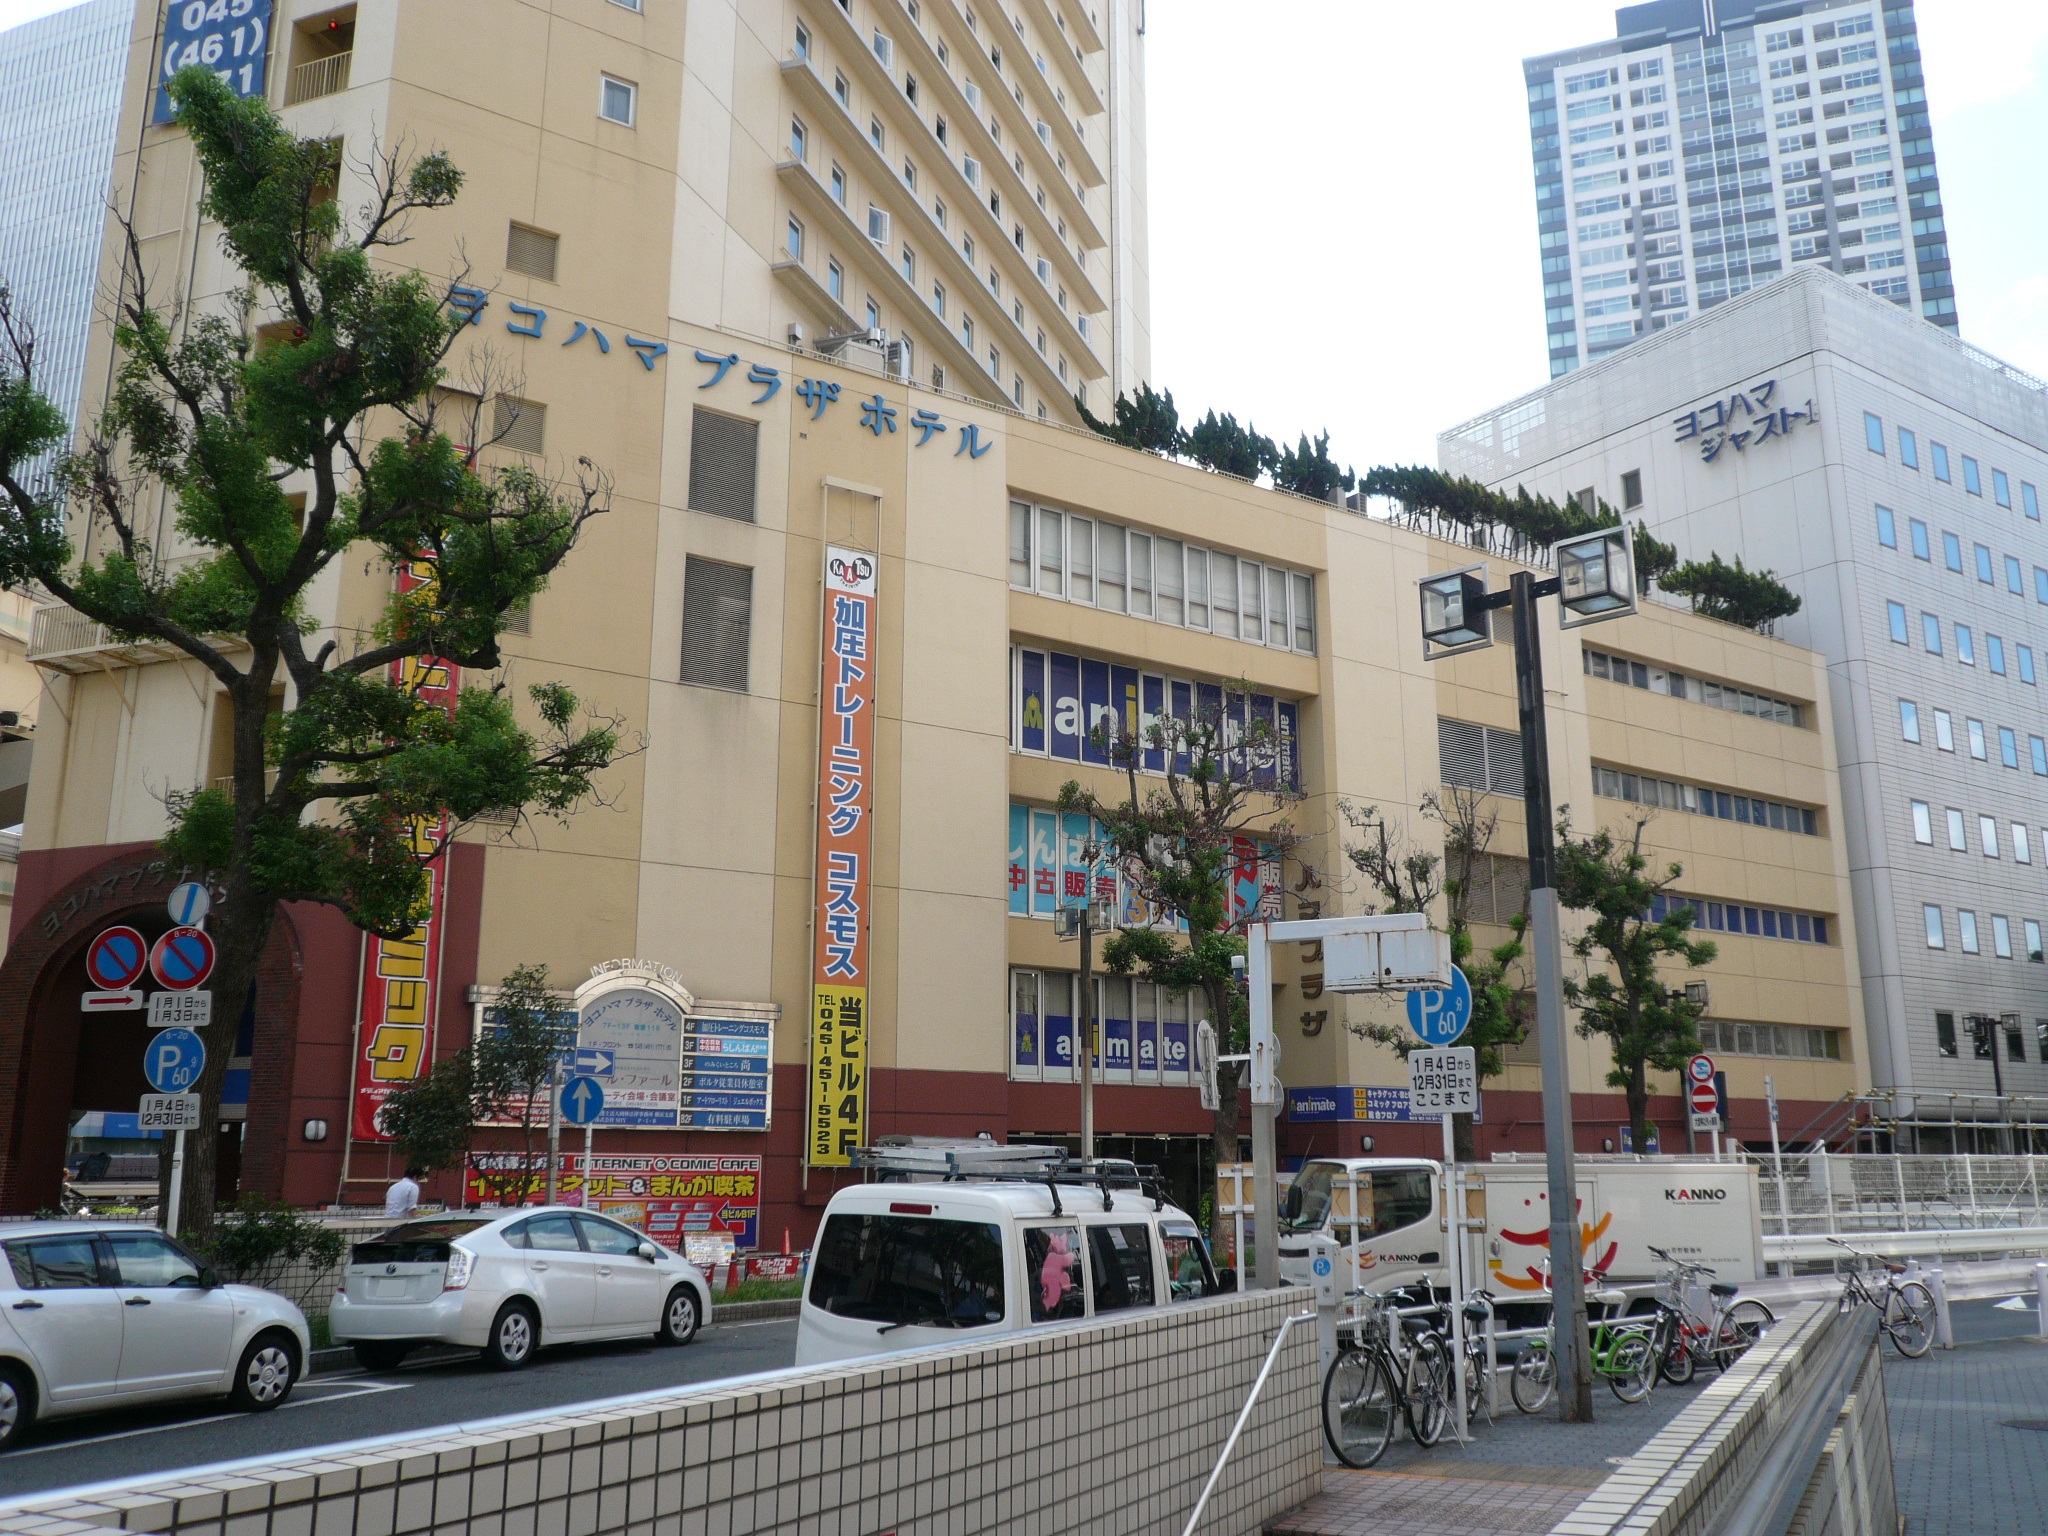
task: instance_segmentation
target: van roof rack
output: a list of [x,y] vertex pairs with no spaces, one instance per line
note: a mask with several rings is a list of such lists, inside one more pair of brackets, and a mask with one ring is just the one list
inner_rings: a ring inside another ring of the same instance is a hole
[[1073,1157],[1059,1146],[948,1141],[941,1139],[892,1138],[877,1145],[855,1150],[855,1164],[887,1179],[925,1178],[941,1182],[981,1181],[1045,1186],[1051,1196],[1054,1214],[1063,1216],[1059,1188],[1093,1188],[1101,1194],[1104,1211],[1111,1210],[1116,1190],[1131,1190],[1153,1198],[1155,1211],[1166,1205],[1163,1180],[1156,1165],[1139,1165],[1127,1159]]

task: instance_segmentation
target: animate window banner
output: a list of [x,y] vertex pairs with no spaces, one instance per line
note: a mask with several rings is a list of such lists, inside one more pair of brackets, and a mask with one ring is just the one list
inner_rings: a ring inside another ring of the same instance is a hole
[[845,1167],[865,1138],[869,972],[868,948],[875,684],[876,556],[827,546],[821,635],[820,720],[814,906],[814,1004],[811,1033],[807,1159],[812,1166]]
[[[432,1063],[445,914],[443,883],[446,863],[438,859],[426,865],[427,891],[415,929],[401,939],[387,940],[365,935],[351,1134],[359,1141],[387,1142],[378,1117],[390,1093],[411,1083]],[[408,657],[391,665],[390,680],[428,705],[453,711],[459,689],[459,668],[437,657]],[[409,817],[405,831],[413,857],[425,860],[442,849],[451,829],[446,812]],[[434,583],[432,566],[418,561],[399,568],[396,587],[401,596]]]
[[[596,1153],[587,1176],[582,1152],[561,1152],[558,1188],[564,1204],[583,1204],[646,1233],[651,1239],[678,1250],[711,1242],[729,1253],[758,1246],[762,1158],[757,1155]],[[524,1154],[515,1150],[470,1153],[467,1170],[467,1202],[480,1206],[501,1206],[508,1191],[515,1192]],[[535,1151],[526,1196],[508,1203],[534,1205],[544,1203],[546,1151]]]

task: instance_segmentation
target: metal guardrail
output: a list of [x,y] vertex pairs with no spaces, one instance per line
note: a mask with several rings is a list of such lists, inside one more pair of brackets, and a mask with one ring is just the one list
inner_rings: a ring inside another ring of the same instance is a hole
[[1182,1536],[1192,1536],[1245,1426],[1292,1327],[1299,1322],[1315,1320],[1315,1313],[1290,1314],[1283,1319],[1274,1341],[1248,1394],[1247,1401],[1237,1417],[1208,1479],[1190,1515]]
[[285,105],[289,106],[339,93],[347,89],[350,81],[352,51],[344,51],[295,66],[290,73]]

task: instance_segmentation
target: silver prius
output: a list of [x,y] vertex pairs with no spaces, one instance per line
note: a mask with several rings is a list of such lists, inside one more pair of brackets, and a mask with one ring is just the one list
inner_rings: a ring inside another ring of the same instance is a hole
[[329,1320],[335,1342],[353,1345],[361,1363],[373,1370],[391,1370],[416,1346],[437,1342],[480,1348],[487,1363],[505,1370],[525,1367],[542,1344],[648,1336],[666,1344],[687,1345],[711,1315],[710,1287],[698,1267],[618,1222],[578,1208],[544,1207],[414,1219],[353,1247],[342,1288],[334,1297]]
[[251,1286],[224,1285],[203,1261],[153,1227],[73,1221],[40,1221],[6,1226],[0,1281],[0,1450],[12,1445],[32,1421],[182,1398],[226,1395],[240,1408],[261,1412],[282,1404],[304,1370],[311,1342],[300,1308],[282,1296]]

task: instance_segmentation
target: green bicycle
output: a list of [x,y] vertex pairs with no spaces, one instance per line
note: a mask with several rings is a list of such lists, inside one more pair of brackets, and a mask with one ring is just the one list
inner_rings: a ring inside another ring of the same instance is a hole
[[[1589,1359],[1594,1373],[1604,1378],[1616,1397],[1625,1403],[1637,1403],[1646,1398],[1655,1383],[1657,1359],[1653,1341],[1654,1318],[1635,1320],[1605,1320],[1592,1323],[1589,1330]],[[1511,1394],[1517,1408],[1528,1414],[1540,1413],[1549,1401],[1555,1385],[1554,1333],[1556,1319],[1553,1311],[1551,1336],[1528,1341],[1511,1373]],[[1600,1293],[1594,1299],[1610,1305],[1624,1304],[1626,1297],[1619,1291]]]

